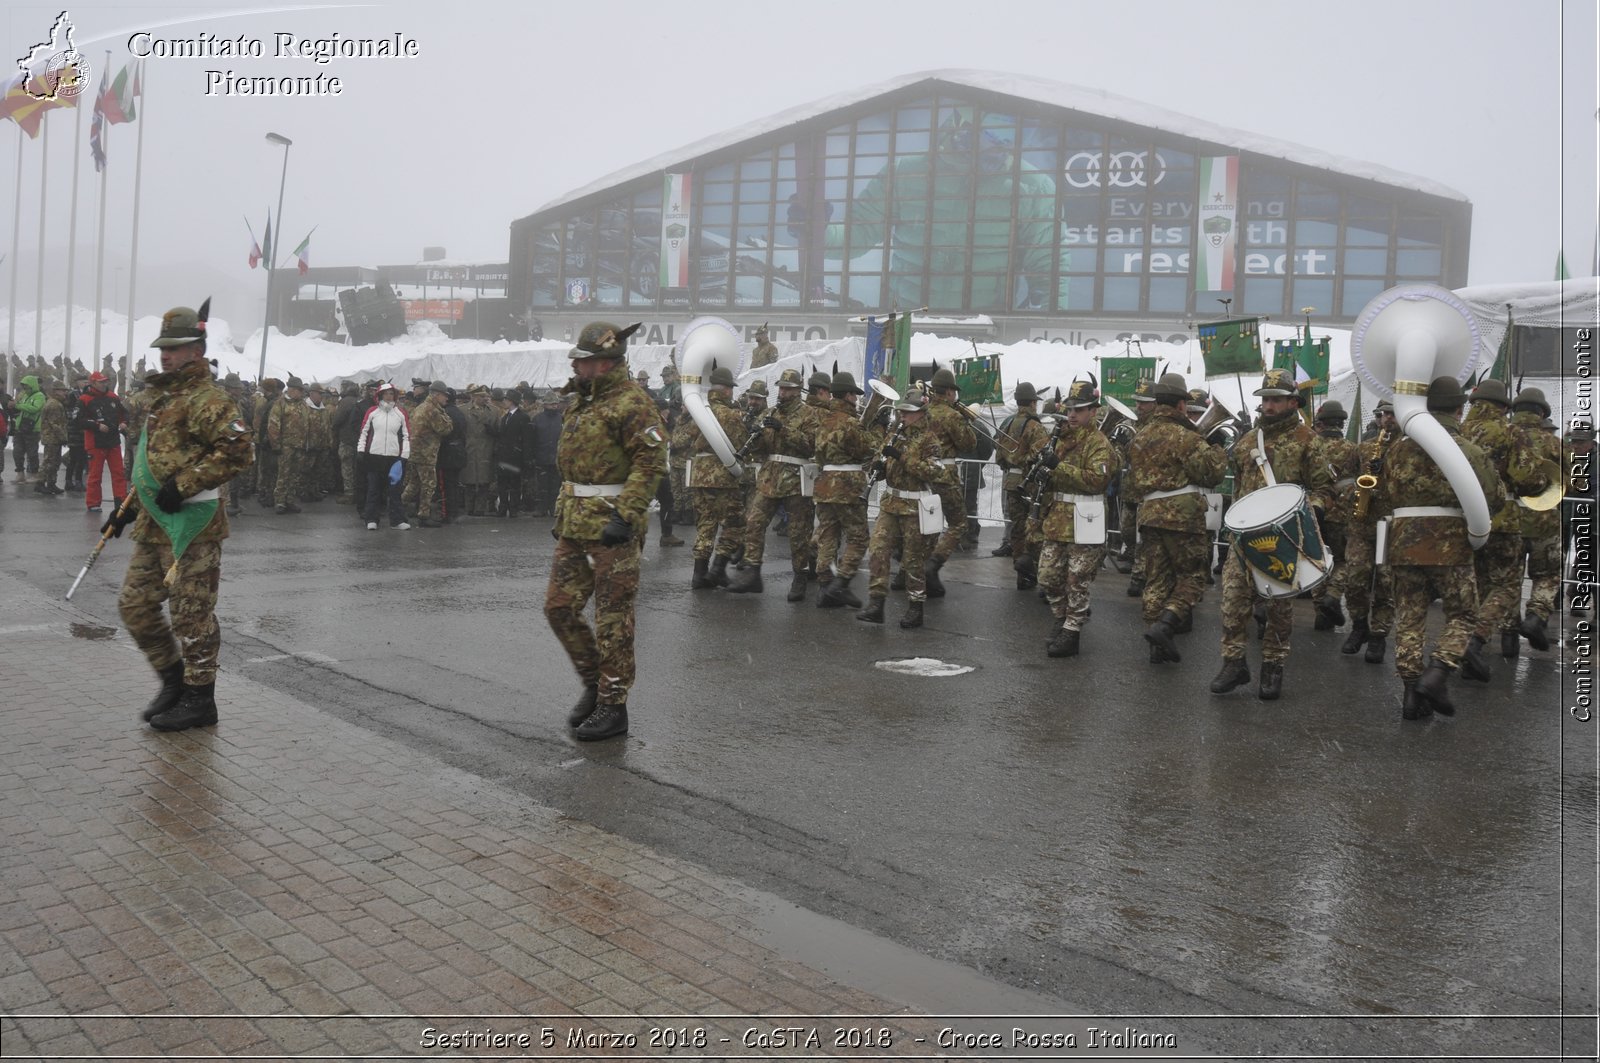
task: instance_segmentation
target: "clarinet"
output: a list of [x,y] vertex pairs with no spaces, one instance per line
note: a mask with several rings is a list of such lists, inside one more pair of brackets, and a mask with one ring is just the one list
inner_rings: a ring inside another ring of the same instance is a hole
[[903,440],[907,427],[903,421],[897,423],[892,433],[886,438],[885,442],[869,467],[866,487],[862,497],[865,499],[870,497],[873,487],[886,476],[886,462],[883,451],[891,446],[898,447]]

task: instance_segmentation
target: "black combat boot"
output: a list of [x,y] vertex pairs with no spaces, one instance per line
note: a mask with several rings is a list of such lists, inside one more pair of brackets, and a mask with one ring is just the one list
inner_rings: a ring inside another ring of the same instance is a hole
[[849,587],[853,577],[836,576],[830,588],[841,596],[844,605],[853,608],[859,609],[862,605],[861,601]]
[[595,711],[597,704],[597,686],[590,685],[585,687],[584,691],[580,698],[570,711],[567,721],[570,728],[576,728]]
[[1142,597],[1146,583],[1145,577],[1137,576],[1131,579],[1128,585],[1126,593],[1128,597],[1137,598]]
[[1258,689],[1258,698],[1265,701],[1278,700],[1281,695],[1283,676],[1283,665],[1279,663],[1268,663],[1264,662],[1262,666],[1260,681]]
[[1374,634],[1369,639],[1364,656],[1364,662],[1371,664],[1382,663],[1385,657],[1387,643],[1386,634]]
[[1413,720],[1425,718],[1433,713],[1432,707],[1419,698],[1416,691],[1417,679],[1404,680],[1404,687],[1402,705],[1402,718],[1406,720]]
[[691,589],[713,589],[716,585],[709,573],[710,558],[696,558],[694,562]]
[[849,591],[849,584],[850,580],[842,576],[835,576],[819,596],[818,608],[840,608],[848,605],[854,608],[860,608],[862,602]]
[[217,724],[218,719],[213,683],[199,685],[184,685],[179,699],[173,707],[151,719],[149,723],[156,730],[172,732]]
[[941,598],[945,596],[946,589],[940,578],[940,572],[946,560],[935,557],[929,557],[925,563],[924,569],[925,581],[925,593],[928,598]]
[[1530,612],[1525,615],[1521,622],[1519,630],[1522,637],[1526,638],[1533,648],[1540,651],[1548,651],[1550,647],[1546,619]]
[[157,694],[141,714],[141,720],[148,723],[157,716],[166,712],[176,705],[183,692],[183,664],[181,660],[157,672],[162,684]]
[[1251,675],[1245,659],[1241,658],[1224,658],[1218,674],[1212,681],[1209,688],[1212,693],[1225,694],[1250,681]]
[[1520,647],[1521,635],[1519,631],[1501,631],[1501,655],[1508,660],[1517,658],[1520,654]]
[[1353,655],[1361,651],[1367,642],[1369,634],[1369,625],[1365,619],[1358,619],[1352,622],[1351,630],[1339,651],[1345,655]]
[[790,588],[786,600],[791,603],[805,601],[807,593],[807,579],[805,571],[803,569],[794,571]]
[[659,540],[659,545],[664,548],[681,546],[685,545],[685,540],[673,534],[670,526],[666,526],[663,530]]
[[870,596],[867,606],[856,614],[856,619],[866,622],[880,624],[884,623],[884,608],[885,598],[878,596]]
[[1455,708],[1450,698],[1447,683],[1447,679],[1453,669],[1439,661],[1433,659],[1417,682],[1416,692],[1419,703],[1425,704],[1433,711],[1442,715],[1451,716],[1455,715]]
[[1473,634],[1469,639],[1463,657],[1460,672],[1463,679],[1487,683],[1492,677],[1492,670],[1483,652],[1486,640]]
[[757,564],[747,566],[739,570],[726,589],[730,593],[763,593],[763,585],[761,575],[761,566]]
[[1160,648],[1162,659],[1174,662],[1181,661],[1181,655],[1172,635],[1180,620],[1173,611],[1169,609],[1163,611],[1158,618],[1145,632],[1144,637],[1151,645]]
[[924,602],[916,600],[909,602],[907,610],[900,620],[898,625],[903,629],[922,628],[924,621]]
[[616,705],[598,705],[594,711],[575,728],[574,737],[580,741],[597,741],[626,734],[629,727],[628,715],[626,704]]
[[1332,630],[1344,625],[1346,618],[1341,603],[1337,598],[1329,596],[1316,603],[1315,608],[1314,630]]
[[1047,656],[1054,658],[1076,657],[1079,653],[1080,631],[1066,628],[1064,623],[1047,646]]
[[903,566],[894,572],[891,578],[889,586],[891,590],[906,590],[906,578]]
[[1009,557],[1013,555],[1013,548],[1011,543],[1008,539],[1002,541],[1000,545],[995,549],[991,551],[991,556],[996,557]]
[[1016,574],[1016,585],[1018,590],[1028,590],[1037,586],[1037,562],[1030,554],[1013,559],[1013,567]]
[[804,577],[809,581],[815,582],[818,578],[815,558],[813,555],[808,562],[803,572]]
[[712,560],[709,577],[716,587],[728,587],[730,580],[727,574],[727,568],[729,561],[728,557],[718,556]]

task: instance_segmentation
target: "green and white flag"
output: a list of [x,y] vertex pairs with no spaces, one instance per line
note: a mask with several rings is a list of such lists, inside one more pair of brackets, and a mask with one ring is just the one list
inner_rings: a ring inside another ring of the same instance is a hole
[[210,497],[187,499],[178,513],[170,514],[163,511],[155,502],[162,485],[150,468],[147,457],[148,430],[141,432],[132,472],[132,479],[143,509],[168,537],[171,543],[174,560],[174,567],[192,541],[213,520],[220,501],[215,491],[202,492]]
[[1199,160],[1199,196],[1197,216],[1200,227],[1199,253],[1195,274],[1195,291],[1232,291],[1234,287],[1235,261],[1237,242],[1238,172],[1239,158],[1235,156],[1203,157]]

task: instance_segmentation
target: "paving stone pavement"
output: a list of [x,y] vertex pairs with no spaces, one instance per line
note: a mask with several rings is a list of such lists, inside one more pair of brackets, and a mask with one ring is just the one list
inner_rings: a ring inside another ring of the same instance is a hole
[[[443,1054],[714,1057],[788,1054],[780,1046],[744,1047],[746,1030],[840,1025],[785,1020],[796,1015],[877,1016],[906,1053],[918,1020],[911,1009],[840,983],[755,941],[750,902],[735,882],[589,826],[234,674],[218,677],[219,726],[164,736],[136,720],[155,680],[131,642],[0,574],[5,654],[0,665],[7,734],[0,755],[0,1054],[6,1057],[357,1057]],[[429,1027],[440,1036],[492,1030],[503,1038],[530,1037],[531,1048],[479,1040],[428,1046]],[[636,1036],[637,1048],[571,1040],[572,1031]],[[649,1046],[649,1030],[683,1028],[688,1044]]]

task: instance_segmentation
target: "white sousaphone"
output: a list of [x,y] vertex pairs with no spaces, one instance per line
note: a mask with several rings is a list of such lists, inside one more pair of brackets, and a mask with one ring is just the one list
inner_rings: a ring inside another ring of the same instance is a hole
[[1351,363],[1369,387],[1393,402],[1395,418],[1404,434],[1417,442],[1445,475],[1463,508],[1470,545],[1477,550],[1487,541],[1491,520],[1488,502],[1471,464],[1448,434],[1426,411],[1427,384],[1439,376],[1454,376],[1463,386],[1483,356],[1483,342],[1470,308],[1449,290],[1433,285],[1415,284],[1397,286],[1380,293],[1362,310],[1352,332]]
[[678,346],[678,363],[683,404],[716,457],[737,477],[742,472],[731,441],[710,409],[706,396],[711,369],[718,364],[736,373],[742,358],[737,330],[730,322],[715,316],[703,316],[690,321]]

